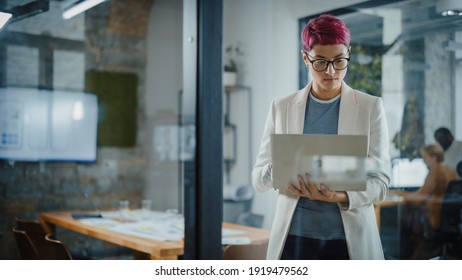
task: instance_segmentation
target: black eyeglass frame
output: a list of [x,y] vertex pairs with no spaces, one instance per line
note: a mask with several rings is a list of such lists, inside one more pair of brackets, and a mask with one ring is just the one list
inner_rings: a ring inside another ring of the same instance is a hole
[[[304,50],[302,50],[302,54],[303,52],[307,57],[307,59],[311,64],[312,65],[314,70],[318,72],[322,72],[329,68],[329,64],[333,64],[332,65],[335,70],[343,70],[347,68],[349,64],[350,60],[350,57],[346,57],[338,58],[331,60],[321,59],[317,59],[311,60],[309,57],[311,56]],[[325,61],[326,63],[326,65],[324,69],[320,70],[315,69],[313,63],[317,61]],[[347,63],[345,67],[340,69],[335,66],[334,62],[343,59],[347,60]],[[350,51],[348,51],[348,56],[350,55]]]

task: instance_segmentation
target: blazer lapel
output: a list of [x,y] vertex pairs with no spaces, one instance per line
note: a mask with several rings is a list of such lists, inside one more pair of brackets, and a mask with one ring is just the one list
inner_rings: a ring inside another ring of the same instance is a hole
[[303,130],[305,114],[307,97],[309,92],[311,88],[311,81],[307,86],[299,91],[295,96],[292,101],[288,103],[287,114],[287,121],[286,125],[288,134],[302,134]]
[[338,134],[343,135],[355,134],[356,130],[356,126],[358,122],[359,104],[357,103],[355,95],[352,89],[343,81],[342,87],[342,91],[341,96],[339,117],[338,130]]

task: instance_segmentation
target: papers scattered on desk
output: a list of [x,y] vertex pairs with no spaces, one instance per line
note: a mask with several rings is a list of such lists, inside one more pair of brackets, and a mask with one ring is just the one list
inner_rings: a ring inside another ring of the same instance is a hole
[[222,244],[225,245],[240,245],[251,244],[251,239],[247,237],[223,237],[222,240]]
[[120,224],[119,222],[111,219],[103,218],[89,218],[87,219],[83,219],[79,221],[87,225],[94,226],[100,228],[109,228],[117,226]]
[[119,219],[120,217],[120,212],[118,211],[103,211],[105,212],[101,212],[102,217],[108,219]]
[[140,237],[147,238],[159,241],[178,241],[182,240],[184,233],[183,228],[175,225],[161,222],[157,222],[152,220],[146,221],[121,224],[116,227],[110,229],[113,231],[133,235]]
[[[132,222],[147,220],[156,219],[167,219],[170,217],[174,216],[178,216],[178,214],[169,213],[165,212],[157,211],[149,211],[138,209],[134,209],[128,211],[124,213],[126,219]],[[119,219],[121,218],[121,213],[118,211],[105,211],[100,213],[103,218],[120,220]]]
[[245,234],[245,231],[241,230],[232,229],[228,228],[222,228],[222,236],[226,236],[241,235]]
[[[118,211],[102,212],[101,214],[103,218],[91,218],[79,220],[81,223],[99,228],[103,228],[112,231],[127,234],[159,241],[179,241],[183,239],[184,235],[184,219],[182,215],[171,213],[155,211],[151,211],[147,217],[146,214],[136,210],[132,210],[131,213],[131,222],[119,222],[120,215]],[[227,228],[222,228],[222,244],[250,244],[251,242],[250,238],[238,235],[244,235],[247,233],[242,230]]]
[[227,228],[222,228],[222,244],[225,245],[242,245],[249,244],[251,243],[251,239],[245,236],[237,236],[240,235],[245,235],[246,232],[242,230],[233,229]]

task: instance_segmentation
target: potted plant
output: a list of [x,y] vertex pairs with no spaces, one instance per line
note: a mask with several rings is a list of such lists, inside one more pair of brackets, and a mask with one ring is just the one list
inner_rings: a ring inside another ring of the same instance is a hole
[[240,46],[240,42],[235,45],[228,45],[225,50],[225,59],[226,59],[224,67],[223,82],[224,86],[235,86],[237,83],[237,79],[238,65],[236,61],[237,56],[242,55],[243,55],[243,53]]
[[224,86],[235,86],[237,83],[237,66],[234,60],[230,60],[224,67],[223,82]]

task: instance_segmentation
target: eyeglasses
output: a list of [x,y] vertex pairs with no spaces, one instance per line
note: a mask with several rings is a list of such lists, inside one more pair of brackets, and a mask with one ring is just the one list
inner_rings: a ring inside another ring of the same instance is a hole
[[324,71],[328,68],[329,64],[333,64],[332,65],[335,70],[342,70],[346,68],[347,68],[348,64],[349,64],[350,58],[337,58],[333,60],[329,61],[330,60],[320,59],[310,60],[309,58],[310,56],[306,51],[302,50],[302,52],[306,54],[308,61],[311,63],[314,70],[320,72]]

